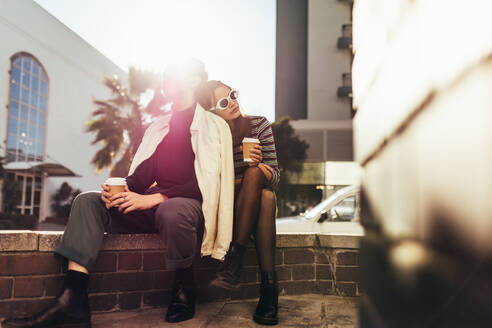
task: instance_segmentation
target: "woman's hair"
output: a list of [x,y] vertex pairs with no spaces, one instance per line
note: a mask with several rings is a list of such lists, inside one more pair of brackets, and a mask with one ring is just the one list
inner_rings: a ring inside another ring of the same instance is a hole
[[[224,83],[220,81],[216,80],[210,80],[199,87],[196,94],[196,98],[198,102],[205,110],[209,110],[214,109],[216,104],[215,95],[214,90],[221,86],[231,89],[231,87]],[[233,137],[233,144],[236,145],[241,143],[243,138],[251,135],[251,130],[247,116],[243,114],[236,119],[235,120],[235,124],[229,124],[231,128],[231,132]],[[236,128],[232,129],[233,125]]]
[[215,107],[214,94],[215,89],[221,86],[231,89],[229,86],[217,80],[211,80],[201,84],[196,93],[196,98],[199,104],[206,110],[210,110]]

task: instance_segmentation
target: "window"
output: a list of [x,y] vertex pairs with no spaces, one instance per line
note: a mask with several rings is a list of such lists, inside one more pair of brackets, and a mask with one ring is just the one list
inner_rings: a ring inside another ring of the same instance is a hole
[[23,53],[12,56],[10,75],[10,91],[7,140],[7,161],[42,161],[44,157],[47,99],[48,79],[45,71],[41,65],[33,56]]
[[342,27],[342,37],[352,38],[352,24],[343,24]]
[[355,218],[356,206],[356,196],[350,196],[340,201],[337,205],[330,209],[329,214],[331,221],[350,221]]
[[22,197],[19,205],[16,207],[15,212],[19,214],[30,214],[35,216],[39,218],[41,199],[42,182],[43,180],[41,175],[35,174],[15,173],[16,179],[20,185],[22,189]]

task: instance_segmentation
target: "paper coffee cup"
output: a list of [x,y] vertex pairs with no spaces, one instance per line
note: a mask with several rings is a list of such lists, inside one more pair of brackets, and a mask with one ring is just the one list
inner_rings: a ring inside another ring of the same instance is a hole
[[242,142],[243,142],[243,160],[246,162],[253,162],[253,161],[250,157],[250,152],[253,147],[254,149],[254,146],[260,144],[260,143],[259,139],[253,138],[244,138]]
[[[109,186],[110,190],[109,191],[111,194],[111,196],[115,196],[114,195],[125,191],[126,182],[126,178],[118,178],[112,177],[114,178],[109,178],[105,181],[105,185]],[[115,205],[116,208],[119,205]]]

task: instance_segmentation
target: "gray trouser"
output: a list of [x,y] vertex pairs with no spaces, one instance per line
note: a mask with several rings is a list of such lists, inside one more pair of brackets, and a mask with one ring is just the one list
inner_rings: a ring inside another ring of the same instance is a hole
[[71,260],[85,267],[90,271],[93,269],[97,256],[102,245],[104,232],[117,234],[132,233],[160,233],[167,249],[165,263],[167,269],[172,269],[189,267],[192,263],[199,243],[201,244],[201,237],[203,226],[203,216],[200,202],[194,199],[178,197],[169,199],[149,210],[135,211],[125,214],[121,213],[114,207],[108,210],[101,198],[100,192],[86,192],[77,196],[73,204],[68,223],[65,229],[61,242],[55,251],[55,256],[64,262]]

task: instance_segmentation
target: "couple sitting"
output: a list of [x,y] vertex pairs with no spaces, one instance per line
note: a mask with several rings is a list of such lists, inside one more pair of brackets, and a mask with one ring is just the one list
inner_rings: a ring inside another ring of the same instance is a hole
[[[1,327],[90,327],[91,323],[87,292],[89,273],[93,268],[103,241],[103,233],[160,233],[167,249],[165,261],[167,269],[176,271],[172,296],[165,319],[169,322],[180,322],[194,317],[196,288],[194,280],[193,261],[198,244],[201,242],[201,255],[225,261],[211,285],[231,290],[238,285],[244,255],[250,236],[254,235],[261,274],[260,298],[253,319],[260,324],[277,324],[278,292],[276,273],[274,269],[276,200],[271,187],[280,182],[273,136],[271,126],[264,117],[244,116],[238,103],[238,91],[218,81],[209,81],[203,63],[191,59],[185,65],[169,66],[164,73],[162,88],[166,98],[172,100],[172,109],[157,120],[147,129],[131,165],[125,191],[111,196],[108,186],[102,185],[102,192],[84,192],[75,199],[61,243],[55,251],[55,256],[69,266],[63,288],[53,305],[30,317],[6,319]],[[243,160],[241,143],[244,137],[260,139],[260,143],[251,150],[250,163]]]

